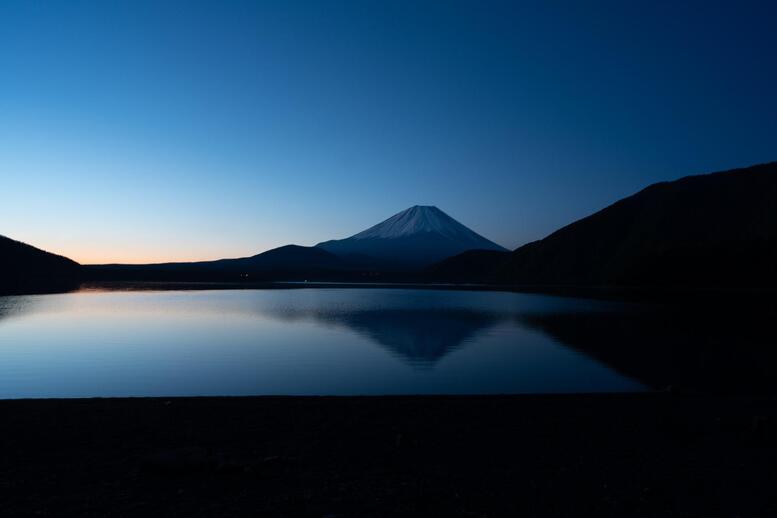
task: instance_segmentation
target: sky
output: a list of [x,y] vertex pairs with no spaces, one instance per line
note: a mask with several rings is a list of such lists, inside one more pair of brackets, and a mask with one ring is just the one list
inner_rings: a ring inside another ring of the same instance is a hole
[[510,249],[539,238],[654,182],[777,160],[777,2],[659,2],[323,1],[150,1],[6,0],[0,3],[0,233],[85,263],[197,260],[247,256],[288,243],[307,245],[352,235],[412,205],[435,205],[482,235]]

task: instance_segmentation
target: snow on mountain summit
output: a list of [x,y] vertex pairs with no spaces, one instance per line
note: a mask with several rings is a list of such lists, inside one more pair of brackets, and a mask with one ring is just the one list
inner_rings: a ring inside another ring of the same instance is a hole
[[346,239],[323,242],[317,246],[339,255],[354,255],[367,256],[394,263],[401,263],[417,265],[425,264],[472,249],[505,250],[503,248],[466,227],[435,206],[424,206],[416,205],[396,214],[382,222]]
[[419,233],[432,232],[454,239],[470,240],[479,236],[475,233],[434,206],[420,206],[416,205],[399,213],[384,221],[368,229],[353,236],[352,239],[386,238],[390,239]]

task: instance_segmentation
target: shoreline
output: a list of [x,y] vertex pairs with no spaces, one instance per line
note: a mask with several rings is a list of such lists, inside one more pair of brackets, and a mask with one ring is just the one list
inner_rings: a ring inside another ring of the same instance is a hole
[[666,393],[479,396],[291,396],[156,398],[33,399],[0,401],[0,420],[4,429],[0,458],[0,513],[4,516],[138,516],[145,515],[242,516],[270,515],[287,516],[501,515],[516,514],[547,516],[592,515],[602,516],[727,515],[754,516],[774,514],[777,505],[772,494],[777,458],[777,408],[773,398],[674,395]]
[[[329,289],[399,289],[519,293],[574,298],[660,304],[670,306],[680,306],[688,304],[695,304],[706,307],[727,306],[740,310],[770,312],[777,310],[777,292],[772,289],[757,287],[736,287],[714,286],[703,288],[691,287],[599,286],[478,284],[474,283],[395,282],[321,281],[246,281],[242,282],[222,281],[136,281],[132,280],[100,281],[84,280],[65,287],[48,288],[42,287],[27,290],[5,289],[0,285],[0,297],[11,296],[41,295],[109,291],[187,291],[248,290]],[[742,298],[732,302],[731,297]]]
[[767,310],[777,308],[777,294],[774,290],[757,287],[734,288],[713,286],[702,289],[695,287],[598,286],[570,285],[522,285],[458,283],[410,282],[355,282],[299,281],[226,282],[222,281],[84,281],[74,291],[150,291],[237,290],[306,289],[409,289],[451,291],[500,292],[533,294],[564,297],[680,304],[691,302],[709,304],[717,304],[732,296],[744,296],[751,299],[743,302],[748,306]]

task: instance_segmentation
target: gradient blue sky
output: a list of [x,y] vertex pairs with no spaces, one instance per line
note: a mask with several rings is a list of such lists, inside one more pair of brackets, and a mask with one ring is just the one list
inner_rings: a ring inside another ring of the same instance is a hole
[[413,204],[434,204],[485,236],[513,249],[654,182],[777,159],[777,2],[607,2],[314,2],[10,1],[0,2],[0,233],[85,262],[143,262],[245,256],[291,242],[305,245],[348,236]]

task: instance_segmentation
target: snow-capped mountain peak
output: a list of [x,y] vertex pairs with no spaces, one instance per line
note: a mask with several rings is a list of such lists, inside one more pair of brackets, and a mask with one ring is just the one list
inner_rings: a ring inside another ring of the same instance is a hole
[[472,249],[504,250],[505,249],[476,233],[457,221],[435,206],[426,206],[416,205],[394,215],[384,221],[346,239],[329,241],[316,245],[338,255],[354,255],[367,256],[395,263],[420,264],[429,264],[434,261]]
[[470,237],[474,233],[436,207],[416,205],[403,211],[372,227],[353,236],[352,239],[365,239],[380,238],[391,239],[420,233],[431,232],[454,238]]

